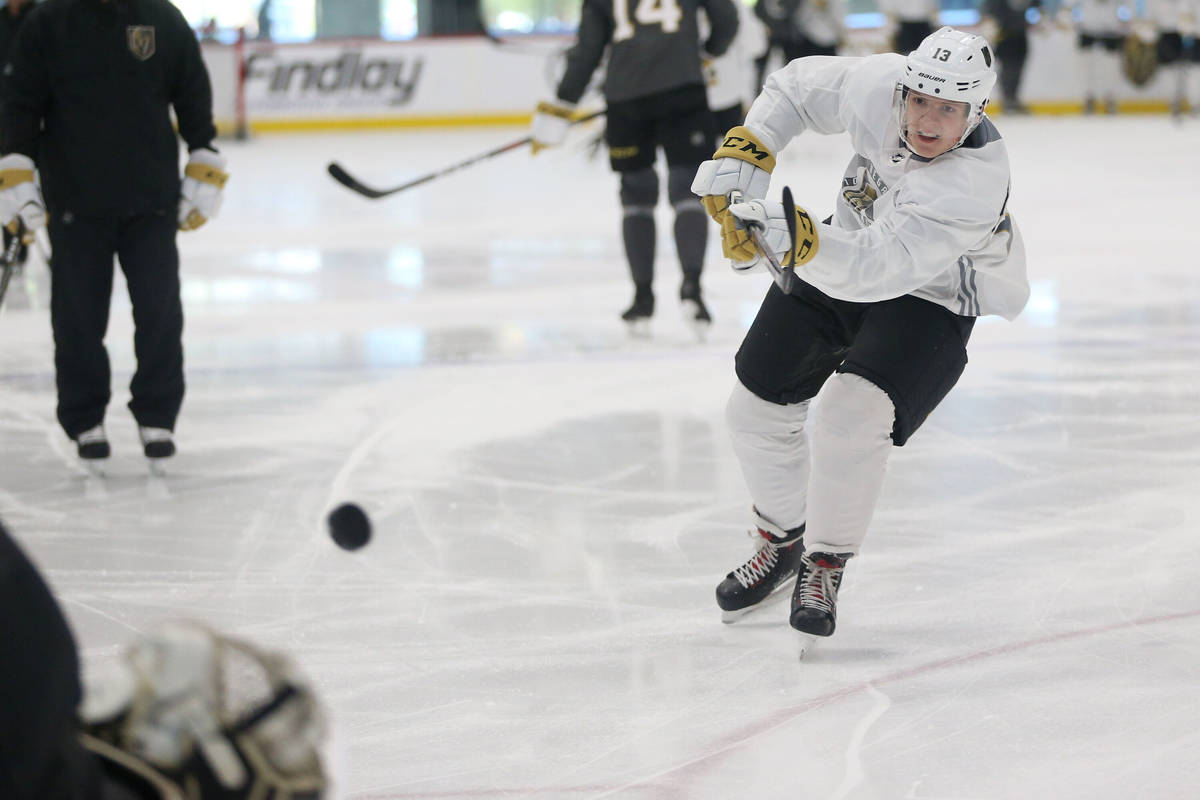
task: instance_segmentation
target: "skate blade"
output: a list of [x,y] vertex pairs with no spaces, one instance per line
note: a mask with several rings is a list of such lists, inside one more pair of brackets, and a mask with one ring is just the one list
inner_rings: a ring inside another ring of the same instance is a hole
[[649,339],[651,334],[649,318],[639,318],[625,323],[629,334],[632,338],[641,339]]
[[106,475],[106,463],[107,459],[79,459],[88,475],[97,478],[104,478]]
[[155,477],[165,477],[167,474],[166,461],[169,460],[165,458],[157,459],[151,458],[147,460],[148,468],[151,475]]
[[815,650],[818,637],[815,635],[797,632],[798,642],[798,660],[803,660]]

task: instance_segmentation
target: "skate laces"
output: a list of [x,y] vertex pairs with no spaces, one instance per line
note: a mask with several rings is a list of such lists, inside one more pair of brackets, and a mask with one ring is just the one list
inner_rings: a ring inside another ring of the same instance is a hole
[[841,557],[820,553],[804,559],[808,568],[805,572],[803,584],[800,588],[800,606],[818,609],[827,613],[832,613],[837,600],[837,593],[845,562]]
[[752,530],[747,532],[750,537],[756,541],[756,552],[746,563],[734,570],[732,574],[743,587],[748,588],[759,581],[766,577],[775,566],[778,561],[778,549],[786,544],[776,544],[765,531],[758,530]]

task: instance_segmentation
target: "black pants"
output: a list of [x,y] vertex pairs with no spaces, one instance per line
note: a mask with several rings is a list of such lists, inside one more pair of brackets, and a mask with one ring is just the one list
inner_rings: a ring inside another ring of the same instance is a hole
[[654,166],[658,147],[663,149],[668,166],[682,166],[694,169],[711,157],[716,133],[704,86],[696,85],[673,89],[628,101],[610,102],[607,109],[606,140],[609,149],[610,165],[614,172],[630,172]]
[[975,318],[960,316],[939,305],[910,295],[875,303],[856,303],[834,299],[801,281],[789,295],[772,285],[735,358],[736,374],[743,385],[761,399],[783,405],[812,399],[835,371],[860,375],[887,393],[895,408],[892,444],[902,446],[954,386],[967,365],[966,347]]
[[54,336],[59,423],[71,438],[102,422],[111,396],[111,367],[103,340],[107,329],[114,275],[114,255],[119,260],[129,291],[135,325],[134,348],[138,364],[130,385],[130,410],[139,425],[173,429],[184,395],[182,336],[183,320],[176,241],[177,223],[173,210],[122,217],[85,217],[53,211],[47,225],[54,255],[51,285],[51,314]]

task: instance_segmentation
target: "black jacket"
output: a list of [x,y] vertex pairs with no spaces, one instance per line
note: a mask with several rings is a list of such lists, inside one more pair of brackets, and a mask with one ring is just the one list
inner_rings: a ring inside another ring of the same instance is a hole
[[7,61],[7,55],[14,39],[17,31],[24,20],[33,9],[33,4],[26,4],[20,9],[15,17],[9,12],[8,6],[0,8],[0,63]]
[[190,150],[210,146],[214,135],[211,86],[196,37],[179,11],[167,0],[47,0],[27,16],[11,49],[0,86],[0,152],[28,154],[38,164],[46,206],[51,213],[69,211],[84,215],[118,215],[175,209],[180,189],[180,148],[169,111],[174,106],[180,134]]

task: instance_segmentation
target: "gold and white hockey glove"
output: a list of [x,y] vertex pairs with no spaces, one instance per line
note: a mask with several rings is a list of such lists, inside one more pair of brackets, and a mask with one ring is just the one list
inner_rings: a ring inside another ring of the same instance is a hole
[[735,271],[749,271],[760,264],[762,256],[751,237],[749,227],[757,227],[768,249],[775,254],[782,266],[803,266],[815,256],[819,247],[819,237],[816,225],[806,210],[795,206],[796,239],[793,243],[782,203],[753,200],[729,205],[727,218],[722,222],[722,248],[725,256],[733,262],[732,266]]
[[738,192],[745,198],[756,200],[765,197],[776,161],[775,157],[751,131],[743,126],[736,126],[729,131],[711,160],[701,163],[690,190],[700,197],[704,208],[718,224],[723,224],[728,215],[729,196],[731,192]]
[[225,169],[227,160],[218,153],[204,148],[192,151],[184,172],[178,214],[179,230],[188,231],[198,228],[217,215],[221,205],[224,186],[229,176]]
[[0,223],[14,235],[20,227],[18,219],[24,224],[23,243],[28,245],[33,243],[35,231],[46,225],[46,214],[43,199],[37,182],[34,162],[25,155],[14,153],[0,158]]
[[536,155],[540,150],[561,145],[565,139],[572,121],[575,105],[561,100],[539,102],[532,120],[531,133],[531,142],[532,154]]

